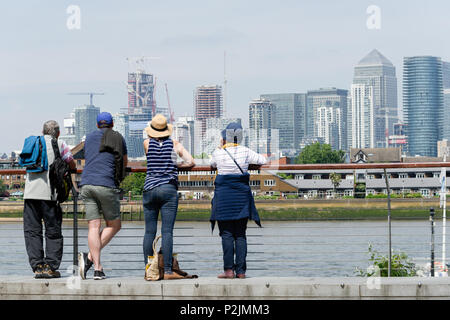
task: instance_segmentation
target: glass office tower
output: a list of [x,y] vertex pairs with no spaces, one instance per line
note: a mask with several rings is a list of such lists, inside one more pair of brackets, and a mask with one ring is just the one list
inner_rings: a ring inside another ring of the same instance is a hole
[[384,56],[378,51],[375,48],[358,63],[354,70],[353,84],[371,86],[372,90],[374,107],[374,119],[373,126],[375,147],[387,147],[387,137],[393,133],[393,125],[398,122],[397,84],[396,71],[394,65]]
[[408,144],[408,152],[412,157],[417,155],[435,157],[437,156],[437,141],[441,140],[443,128],[443,108],[444,104],[443,93],[443,86],[442,63],[441,58],[429,56],[404,57],[403,74],[403,97],[405,122],[407,126]]
[[306,134],[306,94],[298,93],[288,93],[284,94],[264,94],[260,96],[261,99],[265,99],[271,102],[275,107],[275,115],[272,128],[279,130],[279,148],[283,154],[293,156],[297,155],[300,150],[300,143],[302,139]]

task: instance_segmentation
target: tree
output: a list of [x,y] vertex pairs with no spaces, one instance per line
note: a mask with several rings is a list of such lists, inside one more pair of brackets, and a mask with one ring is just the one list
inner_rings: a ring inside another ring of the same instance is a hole
[[0,180],[0,194],[4,193],[7,189],[7,186],[4,184],[2,180]]
[[337,188],[338,188],[342,180],[341,175],[334,172],[331,172],[329,176],[334,188],[334,193],[336,193]]
[[295,164],[318,164],[339,163],[343,163],[345,159],[345,152],[342,150],[332,150],[330,144],[321,144],[318,142],[313,144],[306,146],[295,160]]
[[203,152],[202,153],[198,155],[194,155],[193,158],[196,159],[209,159],[209,157],[207,153]]
[[144,185],[145,183],[146,173],[133,173],[129,175],[122,181],[121,186],[121,188],[127,193],[131,191],[133,195],[138,195],[143,193]]

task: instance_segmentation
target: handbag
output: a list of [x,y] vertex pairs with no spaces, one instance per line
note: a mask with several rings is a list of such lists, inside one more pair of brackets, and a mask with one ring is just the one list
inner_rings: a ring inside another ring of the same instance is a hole
[[[177,259],[177,253],[172,254],[172,271],[177,274],[182,276],[183,278],[188,279],[198,278],[198,276],[196,275],[191,275],[184,271],[180,269],[178,260]],[[162,252],[160,251],[158,255],[159,263],[158,262],[160,280],[164,278],[164,261]]]
[[160,280],[164,277],[161,277],[158,265],[159,259],[160,253],[158,253],[156,249],[157,243],[161,237],[161,234],[154,239],[152,246],[153,250],[153,256],[148,256],[148,261],[145,268],[145,275],[144,279],[148,281],[155,281]]
[[[148,261],[145,268],[145,275],[144,279],[148,281],[156,281],[164,279],[164,261],[163,254],[161,250],[157,251],[157,243],[162,236],[160,235],[154,239],[152,246],[154,254],[148,257]],[[198,278],[198,275],[190,275],[186,272],[180,269],[178,260],[177,259],[177,253],[172,254],[172,271],[182,276],[187,279]]]

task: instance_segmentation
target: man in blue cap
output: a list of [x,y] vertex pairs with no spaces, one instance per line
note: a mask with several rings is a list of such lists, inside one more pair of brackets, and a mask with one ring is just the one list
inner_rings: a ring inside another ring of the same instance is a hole
[[[120,211],[120,183],[124,176],[124,170],[127,165],[127,147],[124,139],[120,133],[112,130],[114,125],[112,115],[107,112],[102,112],[97,117],[97,125],[99,129],[87,135],[84,146],[85,166],[81,178],[81,198],[85,204],[86,216],[88,223],[88,240],[89,252],[79,252],[78,257],[80,276],[85,280],[87,271],[94,265],[94,280],[106,279],[100,260],[101,251],[121,228]],[[107,226],[101,231],[101,224],[102,216],[105,220]]]

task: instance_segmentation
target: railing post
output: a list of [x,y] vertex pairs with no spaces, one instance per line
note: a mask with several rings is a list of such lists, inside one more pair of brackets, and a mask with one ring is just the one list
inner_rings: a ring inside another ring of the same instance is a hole
[[435,273],[435,264],[434,249],[435,245],[434,236],[434,218],[435,212],[433,207],[431,207],[430,209],[430,213],[431,231],[431,277],[434,277]]
[[[73,201],[73,266],[78,267],[78,202],[78,191],[74,188],[76,187],[72,187]],[[76,275],[77,271],[78,268],[75,268],[73,270],[74,275]]]
[[391,258],[392,251],[391,246],[392,248],[391,241],[391,206],[390,191],[386,168],[384,168],[384,172],[385,180],[387,191],[387,196],[388,216],[388,247],[389,251],[388,258],[388,277],[392,276],[391,275],[391,268],[392,256]]

